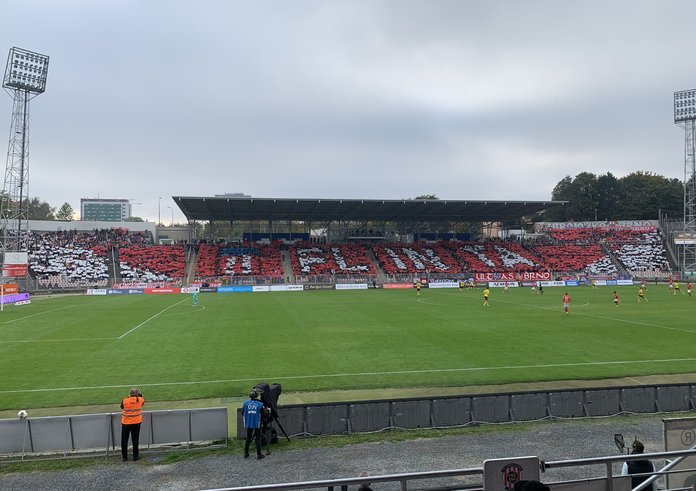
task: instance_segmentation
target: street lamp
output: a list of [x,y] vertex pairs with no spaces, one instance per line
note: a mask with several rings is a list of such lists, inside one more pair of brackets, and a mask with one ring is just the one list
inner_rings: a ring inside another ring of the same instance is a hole
[[161,225],[161,197],[159,197],[158,206],[158,225]]
[[169,206],[166,207],[171,210],[171,218],[170,227],[174,226],[173,225],[173,216],[174,212],[173,211],[173,207]]

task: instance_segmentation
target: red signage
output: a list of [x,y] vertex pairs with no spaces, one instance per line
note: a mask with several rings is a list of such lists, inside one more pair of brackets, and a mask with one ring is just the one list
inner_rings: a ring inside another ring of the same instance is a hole
[[27,277],[28,264],[3,264],[3,277]]
[[476,282],[505,281],[546,281],[552,279],[550,272],[526,272],[522,273],[508,272],[503,272],[501,273],[476,273],[474,276]]
[[147,288],[143,290],[145,294],[180,294],[181,292],[181,288]]
[[18,284],[11,284],[7,283],[9,284],[4,284],[0,285],[0,292],[1,290],[3,294],[11,294],[18,293],[19,289]]

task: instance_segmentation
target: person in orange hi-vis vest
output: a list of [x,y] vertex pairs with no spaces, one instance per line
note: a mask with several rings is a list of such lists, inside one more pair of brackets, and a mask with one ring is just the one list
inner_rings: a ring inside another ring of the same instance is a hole
[[133,461],[139,460],[139,437],[142,420],[142,407],[144,404],[144,399],[141,392],[138,388],[132,387],[129,392],[129,397],[123,399],[120,406],[122,410],[122,430],[121,441],[122,461],[128,461],[128,444],[129,436],[131,437],[133,449]]

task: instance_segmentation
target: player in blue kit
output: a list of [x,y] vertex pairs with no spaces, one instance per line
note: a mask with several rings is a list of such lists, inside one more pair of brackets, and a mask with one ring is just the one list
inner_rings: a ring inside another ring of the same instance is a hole
[[244,458],[249,458],[249,449],[252,438],[254,439],[257,453],[257,459],[262,459],[266,456],[261,453],[261,421],[263,416],[264,406],[262,402],[258,400],[259,396],[257,390],[252,390],[249,395],[250,399],[243,402],[243,424],[247,431],[244,450]]

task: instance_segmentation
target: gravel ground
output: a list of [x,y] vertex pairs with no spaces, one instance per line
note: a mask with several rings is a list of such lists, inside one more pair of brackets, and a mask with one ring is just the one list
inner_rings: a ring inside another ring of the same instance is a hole
[[[337,448],[316,448],[301,450],[276,450],[263,461],[227,455],[192,459],[164,465],[159,462],[161,456],[144,453],[142,461],[122,463],[116,458],[86,469],[0,474],[0,490],[119,490],[128,489],[178,491],[302,481],[356,477],[364,470],[374,475],[480,467],[486,459],[516,456],[534,455],[546,461],[618,455],[612,439],[615,433],[623,433],[628,443],[636,437],[645,443],[647,453],[664,451],[662,416],[639,416],[588,420],[554,421],[522,426],[506,425],[491,432],[394,442],[355,444]],[[604,475],[606,469],[603,465],[584,468],[552,469],[541,478],[548,482]],[[418,486],[432,488],[445,485],[460,485],[463,481],[419,481]],[[398,489],[396,484],[373,484],[375,491]]]

